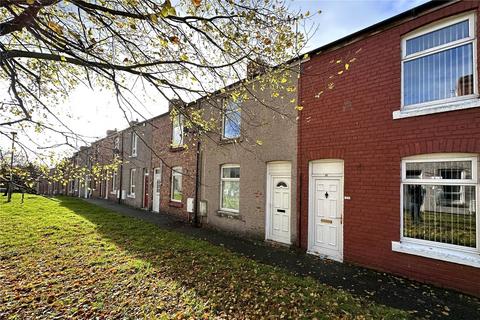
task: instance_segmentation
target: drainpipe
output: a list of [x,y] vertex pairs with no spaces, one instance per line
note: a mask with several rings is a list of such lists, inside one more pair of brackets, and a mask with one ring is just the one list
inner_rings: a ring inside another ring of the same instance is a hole
[[121,149],[120,156],[121,160],[120,169],[120,181],[119,186],[120,184],[119,194],[118,203],[121,204],[123,189],[122,190],[123,184],[123,172],[124,148],[124,133],[122,130],[121,137]]
[[199,201],[200,203],[199,196],[200,174],[200,155],[201,155],[200,151],[201,143],[200,138],[197,142],[196,157],[196,164],[195,185],[195,198],[194,215],[193,224],[195,227],[199,227]]

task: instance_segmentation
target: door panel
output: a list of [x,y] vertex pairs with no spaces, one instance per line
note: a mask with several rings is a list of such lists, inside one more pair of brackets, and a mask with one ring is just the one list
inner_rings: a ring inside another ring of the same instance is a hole
[[341,259],[342,219],[342,203],[341,199],[342,195],[340,191],[341,179],[323,179],[315,178],[314,182],[313,203],[313,243],[310,244],[310,249],[315,252],[336,259]]
[[159,168],[155,168],[154,171],[153,192],[153,199],[152,210],[156,212],[160,212],[160,201],[161,181],[161,169]]
[[272,177],[270,182],[272,196],[271,197],[272,200],[270,212],[271,218],[271,226],[270,235],[273,240],[281,242],[290,243],[290,232],[291,200],[291,179],[286,177]]

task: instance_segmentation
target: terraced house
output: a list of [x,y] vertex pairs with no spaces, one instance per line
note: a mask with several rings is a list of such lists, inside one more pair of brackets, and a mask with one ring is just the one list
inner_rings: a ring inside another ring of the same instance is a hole
[[[311,52],[310,59],[302,64],[299,95],[304,107],[299,120],[298,169],[300,189],[299,206],[301,247],[309,252],[340,261],[345,261],[480,295],[480,247],[479,200],[480,109],[478,71],[479,1],[441,1],[430,2]],[[339,61],[337,69],[342,70],[353,59],[349,69],[330,89],[323,89],[331,73],[331,61]]]
[[214,129],[203,134],[200,158],[200,191],[203,208],[201,220],[203,225],[253,237],[290,245],[296,242],[296,149],[297,129],[296,120],[298,64],[290,66],[288,71],[280,73],[277,77],[283,79],[284,84],[280,86],[262,83],[262,79],[255,68],[250,66],[247,80],[231,86],[224,92],[198,102],[199,108],[204,111],[204,119],[214,119]]

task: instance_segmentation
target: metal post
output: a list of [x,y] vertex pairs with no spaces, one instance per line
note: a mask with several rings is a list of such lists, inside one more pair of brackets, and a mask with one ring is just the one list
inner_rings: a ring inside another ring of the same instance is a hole
[[11,200],[13,189],[13,166],[14,154],[15,138],[17,133],[15,132],[11,132],[12,136],[12,142],[10,168],[10,179],[9,183],[8,188],[7,202],[11,202]]

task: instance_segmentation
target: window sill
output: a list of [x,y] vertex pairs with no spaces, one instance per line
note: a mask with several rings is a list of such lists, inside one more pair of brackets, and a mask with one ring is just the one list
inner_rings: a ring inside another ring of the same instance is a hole
[[134,199],[135,198],[135,194],[128,194],[127,197],[129,198],[133,198]]
[[219,143],[219,144],[224,145],[229,144],[240,143],[242,141],[241,137],[233,138],[226,138],[222,137]]
[[115,190],[113,191],[111,191],[110,194],[112,195],[116,195],[117,193],[117,191]]
[[420,116],[438,113],[460,110],[472,108],[480,107],[480,99],[477,97],[471,99],[440,104],[433,105],[421,107],[417,109],[403,110],[398,110],[393,112],[392,115],[393,119],[399,119]]
[[223,217],[229,218],[231,219],[242,220],[242,216],[238,213],[240,212],[235,212],[223,210],[218,210],[217,213],[218,216]]
[[168,205],[171,207],[182,208],[183,208],[183,206],[182,202],[174,201],[170,200]]
[[171,145],[170,150],[170,152],[180,152],[185,150],[186,149],[182,146],[172,147]]
[[472,253],[464,252],[459,251],[450,249],[440,248],[419,244],[404,242],[400,242],[392,241],[392,251],[401,253],[410,254],[433,259],[454,263],[465,265],[473,267],[480,268],[480,255],[476,253]]

